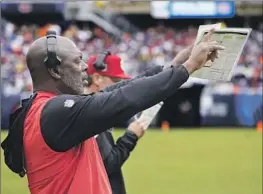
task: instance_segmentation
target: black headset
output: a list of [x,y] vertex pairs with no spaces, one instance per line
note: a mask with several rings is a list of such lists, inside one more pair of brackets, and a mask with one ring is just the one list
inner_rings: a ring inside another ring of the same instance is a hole
[[[106,71],[107,69],[107,65],[104,61],[107,56],[111,55],[110,51],[103,51],[105,52],[101,52],[98,56],[94,63],[92,64],[96,70],[101,71]],[[92,78],[89,74],[87,77],[88,85],[89,87],[92,83]]]
[[96,70],[101,71],[105,71],[107,69],[107,65],[108,64],[104,63],[105,58],[110,55],[111,55],[111,52],[109,51],[103,51],[105,52],[101,52],[98,56],[96,60],[93,64],[93,66],[94,66]]
[[[54,31],[47,31],[46,35],[47,41],[46,40],[47,48],[47,56],[44,62],[47,68],[52,69],[54,69],[61,64],[61,60],[57,55],[56,51],[57,41],[56,32]],[[109,51],[104,51],[99,54],[96,60],[93,64],[93,65],[97,71],[103,71],[107,69],[107,64],[103,62],[107,56],[111,55],[111,52]]]
[[61,59],[58,57],[56,52],[57,42],[56,32],[54,31],[47,31],[46,33],[47,55],[47,56],[45,60],[44,59],[44,63],[48,69],[54,69],[61,64]]

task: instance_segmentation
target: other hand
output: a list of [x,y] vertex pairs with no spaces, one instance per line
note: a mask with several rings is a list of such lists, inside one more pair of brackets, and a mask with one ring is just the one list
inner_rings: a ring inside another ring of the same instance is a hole
[[143,121],[141,121],[137,119],[138,120],[136,120],[129,124],[131,125],[128,126],[128,130],[132,132],[139,138],[140,138],[144,135],[145,131],[145,122]]

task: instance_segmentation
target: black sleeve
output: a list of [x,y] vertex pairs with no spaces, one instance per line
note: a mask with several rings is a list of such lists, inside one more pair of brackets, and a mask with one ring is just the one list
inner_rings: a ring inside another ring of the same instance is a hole
[[135,80],[128,84],[111,92],[101,92],[96,94],[84,96],[70,95],[62,95],[55,97],[48,101],[42,110],[40,124],[43,137],[47,144],[52,149],[56,151],[65,151],[77,145],[87,139],[112,127],[117,123],[124,122],[137,113],[150,107],[164,100],[175,93],[180,86],[187,81],[189,75],[186,69],[182,66],[177,66],[166,69],[158,74],[153,76],[140,78]]
[[132,79],[126,80],[121,81],[110,86],[104,89],[103,91],[110,92],[108,91],[112,91],[116,89],[124,86],[132,82],[137,79],[144,77],[147,77],[158,74],[158,73],[162,72],[163,68],[162,66],[155,66],[147,70],[143,73],[139,75]]
[[133,150],[137,143],[138,139],[138,137],[133,133],[129,131],[126,131],[124,135],[118,139],[115,146],[113,147],[112,147],[111,151],[103,161],[108,175],[109,175],[115,172],[115,171],[119,171],[124,163],[128,158],[130,156],[130,152]]

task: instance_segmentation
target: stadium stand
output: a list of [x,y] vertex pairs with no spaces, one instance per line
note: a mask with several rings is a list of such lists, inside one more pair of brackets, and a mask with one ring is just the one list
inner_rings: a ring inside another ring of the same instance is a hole
[[[2,28],[4,32],[1,38],[2,45],[1,50],[2,56],[1,61],[2,85],[2,89],[5,96],[19,94],[27,96],[32,89],[31,80],[25,64],[25,55],[29,46],[36,37],[43,36],[46,30],[51,28],[75,41],[78,47],[82,50],[86,57],[93,55],[105,49],[108,49],[122,57],[125,70],[131,75],[134,76],[143,71],[150,66],[155,65],[161,65],[168,61],[179,51],[194,42],[197,31],[196,28],[190,27],[183,29],[178,29],[162,27],[154,27],[148,28],[143,31],[136,32],[133,36],[128,33],[123,34],[120,40],[115,40],[107,33],[97,26],[92,29],[80,28],[74,25],[69,26],[68,28],[62,31],[60,26],[51,24],[46,25],[43,27],[38,27],[34,25],[29,25],[17,26],[5,20]],[[260,87],[262,83],[262,34],[261,25],[258,29],[254,29],[241,57],[239,65],[236,69],[233,81],[244,86]]]

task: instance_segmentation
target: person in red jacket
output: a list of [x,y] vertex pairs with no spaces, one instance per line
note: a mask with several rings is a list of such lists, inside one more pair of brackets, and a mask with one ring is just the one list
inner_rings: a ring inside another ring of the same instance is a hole
[[83,84],[85,76],[86,66],[82,59],[82,54],[73,42],[67,38],[56,35],[50,32],[44,37],[37,39],[30,47],[26,57],[28,67],[33,81],[34,95],[29,99],[22,102],[22,106],[10,117],[11,123],[8,136],[1,145],[4,150],[5,162],[10,169],[22,177],[27,175],[29,188],[32,194],[112,194],[107,175],[94,136],[130,118],[134,115],[164,100],[175,93],[180,86],[187,81],[190,74],[204,65],[207,60],[211,60],[211,53],[224,48],[211,40],[212,30],[207,36],[207,40],[202,41],[192,50],[191,55],[183,64],[170,64],[161,72],[152,76],[132,79],[128,82],[120,82],[96,94],[82,95],[84,91]]

